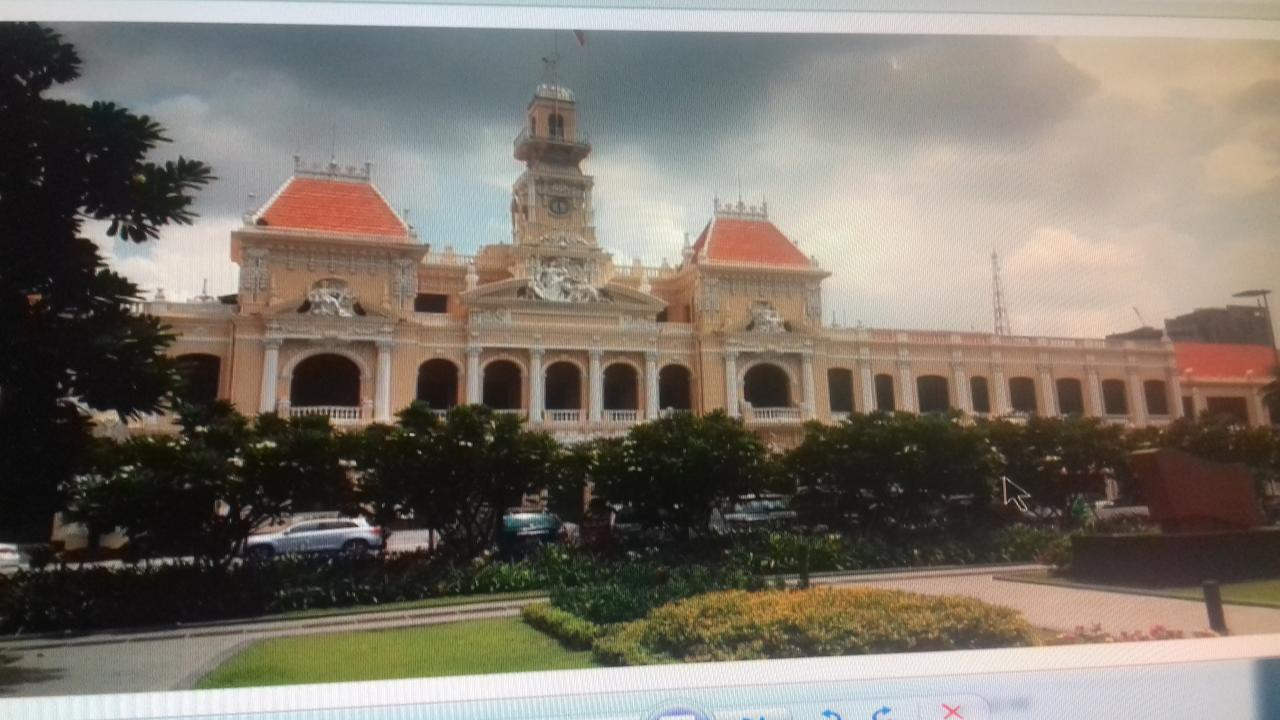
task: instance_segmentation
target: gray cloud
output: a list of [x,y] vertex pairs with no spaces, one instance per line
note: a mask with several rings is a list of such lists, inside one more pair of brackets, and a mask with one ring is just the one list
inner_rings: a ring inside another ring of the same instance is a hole
[[984,328],[989,324],[988,255],[994,246],[1010,258],[1008,283],[1020,329],[1028,332],[1098,334],[1130,326],[1133,304],[1152,318],[1226,300],[1236,284],[1272,284],[1280,269],[1272,237],[1280,216],[1280,52],[1275,44],[1009,38],[592,32],[584,49],[567,32],[533,31],[101,24],[61,26],[86,59],[85,76],[65,92],[72,99],[111,99],[158,118],[177,141],[160,155],[184,154],[210,161],[222,179],[199,198],[205,225],[174,236],[174,249],[116,248],[118,262],[179,296],[200,279],[189,258],[223,265],[208,273],[214,283],[231,282],[223,257],[226,233],[254,193],[259,201],[289,176],[292,155],[376,163],[375,179],[395,205],[409,210],[425,241],[466,250],[509,239],[507,189],[521,170],[510,149],[543,57],[559,44],[562,77],[579,95],[581,115],[596,147],[586,169],[596,175],[599,236],[620,257],[678,258],[682,232],[701,229],[713,194],[767,196],[776,221],[836,275],[828,282],[827,306],[851,322],[910,327]]

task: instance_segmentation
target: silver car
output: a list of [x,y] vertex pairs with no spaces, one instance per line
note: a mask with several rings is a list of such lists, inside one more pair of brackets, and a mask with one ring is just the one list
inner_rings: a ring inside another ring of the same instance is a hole
[[382,527],[371,526],[364,518],[329,518],[299,521],[283,529],[251,535],[245,542],[244,556],[252,559],[265,560],[279,554],[324,553],[342,553],[362,555],[385,546],[385,533]]
[[24,569],[30,567],[30,558],[23,548],[16,544],[10,543],[0,543],[0,570],[9,570]]

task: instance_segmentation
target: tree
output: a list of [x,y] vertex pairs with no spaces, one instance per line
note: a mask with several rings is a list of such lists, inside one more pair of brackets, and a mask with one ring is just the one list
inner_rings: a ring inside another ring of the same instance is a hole
[[173,366],[163,353],[171,338],[154,318],[130,312],[141,293],[136,285],[108,269],[95,244],[81,233],[86,220],[108,221],[107,237],[137,243],[154,240],[165,225],[192,223],[192,192],[214,179],[206,164],[184,158],[159,164],[144,159],[167,138],[158,123],[105,101],[84,105],[44,97],[50,89],[79,77],[81,63],[76,51],[55,32],[34,24],[0,24],[0,201],[0,338],[0,436],[6,440],[6,467],[0,483],[0,533],[28,539],[47,539],[51,515],[63,506],[60,486],[85,465],[90,447],[90,424],[84,408],[118,411],[126,416],[157,409],[175,380]]
[[958,415],[936,414],[920,416],[904,413],[853,414],[846,422],[831,427],[811,422],[801,444],[789,453],[785,464],[806,495],[817,495],[829,500],[817,503],[824,524],[874,530],[919,529],[944,523],[949,526],[971,521],[988,512],[999,464],[981,432]]
[[1029,493],[1031,505],[1066,522],[1071,521],[1071,510],[1082,498],[1102,496],[1107,478],[1123,482],[1129,478],[1128,458],[1129,443],[1123,428],[1105,423],[1098,418],[1082,417],[1049,418],[1032,416],[1024,426],[1000,419],[985,426],[988,437],[1003,459],[1006,476]]
[[333,437],[310,422],[284,422],[272,415],[261,415],[252,424],[223,401],[209,407],[185,408],[180,412],[180,434],[137,437],[121,443],[100,440],[91,470],[69,482],[69,514],[97,533],[119,528],[126,532],[136,555],[190,555],[214,567],[225,567],[242,549],[246,537],[260,526],[300,510],[316,508],[345,495],[349,484],[333,450],[320,445],[333,445]]
[[460,557],[474,557],[497,541],[505,508],[520,505],[526,495],[544,491],[556,481],[559,472],[561,448],[550,435],[525,430],[519,418],[476,405],[452,408],[443,424],[431,425],[420,418],[418,412],[400,415],[401,428],[414,433],[414,442],[430,461],[410,483],[408,504],[419,521],[441,532],[445,547]]
[[771,457],[759,437],[721,410],[706,415],[676,414],[634,427],[621,442],[600,445],[597,461],[595,492],[610,502],[629,504],[652,522],[661,517],[667,518],[687,536],[688,532],[700,533],[707,530],[712,508],[739,495],[762,490],[771,476]]

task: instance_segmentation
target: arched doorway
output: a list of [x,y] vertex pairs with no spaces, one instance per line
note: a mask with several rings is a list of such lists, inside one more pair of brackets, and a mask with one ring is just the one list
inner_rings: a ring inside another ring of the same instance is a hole
[[659,409],[665,410],[688,411],[692,409],[692,379],[690,371],[685,366],[672,364],[662,367],[659,373]]
[[207,406],[218,400],[219,381],[221,361],[218,356],[204,353],[192,353],[178,356],[176,360],[177,369],[181,379],[181,384],[176,395],[184,402],[192,405]]
[[1101,385],[1105,415],[1124,416],[1128,415],[1128,406],[1127,391],[1125,381],[1120,379],[1108,379],[1102,381]]
[[970,387],[972,403],[972,409],[974,413],[987,414],[991,413],[991,402],[988,381],[986,377],[980,376],[974,376],[970,378]]
[[418,371],[416,399],[433,409],[446,409],[454,407],[458,401],[459,375],[457,366],[448,360],[437,358],[423,362]]
[[1010,404],[1014,413],[1035,414],[1037,410],[1036,390],[1034,380],[1028,377],[1014,377],[1009,379]]
[[544,408],[550,411],[571,411],[580,412],[582,408],[582,373],[575,364],[565,361],[551,363],[545,370],[545,393]]
[[853,390],[853,374],[851,370],[844,368],[832,368],[827,371],[829,402],[829,408],[832,413],[852,413],[854,409]]
[[603,374],[603,410],[608,411],[634,411],[639,409],[639,380],[637,370],[628,363],[618,362],[605,367]]
[[885,412],[893,412],[896,408],[893,377],[888,374],[877,374],[874,378],[874,390],[876,406],[874,409]]
[[290,390],[290,405],[294,408],[325,407],[359,408],[361,401],[361,374],[359,366],[352,360],[344,356],[332,353],[322,353],[305,358],[293,368]]
[[1169,414],[1169,400],[1166,383],[1161,380],[1145,380],[1143,386],[1147,414],[1155,416],[1165,416]]
[[790,392],[790,379],[784,370],[776,365],[769,363],[761,363],[751,367],[746,373],[743,380],[744,398],[754,408],[780,408],[791,407]]
[[1066,416],[1078,416],[1084,414],[1084,398],[1082,385],[1079,379],[1072,378],[1060,378],[1055,381],[1059,414]]
[[520,366],[509,360],[496,360],[483,367],[483,405],[495,410],[518,410],[522,408],[522,372]]
[[947,379],[943,376],[931,375],[922,375],[917,378],[917,388],[920,413],[937,413],[946,412],[950,409],[949,386]]

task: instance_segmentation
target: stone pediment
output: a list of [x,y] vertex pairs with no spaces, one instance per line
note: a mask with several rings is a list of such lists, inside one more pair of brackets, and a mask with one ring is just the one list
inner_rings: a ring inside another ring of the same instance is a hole
[[543,312],[562,312],[572,314],[615,315],[656,314],[666,307],[666,302],[654,296],[616,283],[607,283],[593,292],[590,296],[560,300],[546,299],[534,291],[535,281],[530,278],[514,278],[487,284],[461,294],[461,299],[467,306],[488,309],[500,307]]

